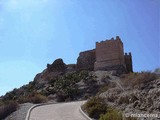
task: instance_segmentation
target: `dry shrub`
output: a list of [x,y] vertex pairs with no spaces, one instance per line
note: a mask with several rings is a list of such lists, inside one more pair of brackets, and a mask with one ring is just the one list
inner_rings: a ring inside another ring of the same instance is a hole
[[31,101],[30,100],[29,98],[25,96],[20,96],[22,97],[19,97],[17,101],[18,101],[19,105],[20,104],[26,103]]
[[155,73],[147,72],[142,72],[140,73],[131,73],[124,75],[121,76],[121,80],[123,81],[123,85],[125,86],[129,86],[133,87],[143,85],[141,84],[146,84],[146,83],[151,81],[157,79],[157,75]]
[[106,114],[101,115],[99,120],[123,120],[122,113],[115,109],[111,108],[107,110]]
[[37,94],[33,96],[30,100],[31,103],[36,103],[34,104],[43,103],[47,102],[47,97],[44,96],[39,94]]
[[100,87],[97,94],[99,95],[100,94],[107,91],[108,90],[112,88],[116,87],[115,83],[111,82],[109,82],[104,85],[100,86]]
[[114,108],[108,108],[107,112],[104,114],[100,115],[100,119],[98,120],[137,120],[137,118],[131,117],[125,117],[122,113],[122,112]]
[[48,101],[47,97],[37,93],[32,94],[27,96],[24,96],[18,99],[19,104],[20,103],[24,103],[28,102],[36,104],[40,103],[44,103]]
[[123,103],[128,104],[129,104],[129,96],[125,95],[121,96],[120,96],[118,100],[118,104],[125,104]]
[[100,117],[100,115],[106,113],[107,109],[107,105],[105,104],[104,99],[103,99],[99,97],[94,97],[89,100],[87,102],[83,107],[86,112],[87,112],[89,116],[96,119]]
[[17,110],[18,106],[17,102],[13,101],[10,101],[10,102],[6,104],[1,106],[0,109],[0,120],[4,119],[6,117],[12,113],[13,112]]

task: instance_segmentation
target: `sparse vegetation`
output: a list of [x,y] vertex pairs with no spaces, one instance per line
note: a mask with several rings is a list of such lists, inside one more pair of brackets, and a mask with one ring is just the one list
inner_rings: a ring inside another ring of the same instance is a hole
[[118,109],[112,108],[108,108],[106,113],[101,115],[100,116],[99,120],[137,120],[137,119],[132,117],[131,119],[131,117],[127,117],[123,116],[122,112],[117,110]]
[[85,70],[81,70],[83,71],[80,71],[79,75],[80,79],[82,79],[86,80],[86,79],[88,76],[89,72]]
[[156,68],[154,71],[154,72],[159,73],[160,73],[160,68]]
[[106,113],[107,109],[107,104],[105,104],[104,99],[103,99],[99,97],[94,97],[89,100],[88,101],[83,107],[83,108],[88,114],[91,118],[93,118],[98,119],[102,113],[103,114]]
[[75,97],[79,95],[79,90],[77,84],[76,86],[77,81],[78,83],[79,81],[85,79],[83,80],[87,79],[88,73],[88,71],[82,71],[78,72],[68,73],[62,76],[57,77],[57,78],[50,81],[51,85],[52,89],[53,88],[49,94],[52,92],[56,93],[58,98],[57,97],[58,101],[60,101],[73,100]]
[[1,120],[8,116],[9,115],[13,112],[17,110],[18,106],[18,103],[14,101],[11,101],[1,106],[0,107],[0,118]]
[[43,103],[47,102],[47,97],[44,96],[40,94],[36,94],[30,98],[29,102],[37,104],[39,103]]
[[146,83],[156,79],[157,77],[158,76],[154,73],[148,72],[143,72],[139,73],[131,73],[124,75],[121,76],[121,80],[123,81],[123,85],[127,87],[128,86],[133,87],[138,86],[138,87],[143,84],[147,84]]
[[1,107],[4,103],[1,99],[0,101],[0,105]]
[[24,97],[20,97],[18,100],[19,103],[24,103],[28,102],[38,104],[39,103],[43,103],[47,102],[47,97],[42,95],[38,93],[34,93],[33,91],[33,93],[29,95]]
[[[94,97],[89,100],[88,101],[86,104],[82,106],[82,109],[92,118],[102,120],[123,120],[123,117],[122,112],[117,110],[117,109],[107,106],[107,105],[104,100],[105,99],[103,99],[99,97]],[[134,118],[125,118],[125,120],[137,120]]]
[[102,93],[106,91],[111,88],[115,87],[116,86],[115,83],[111,82],[109,82],[101,86],[100,87],[98,91],[98,94]]
[[26,85],[21,87],[20,89],[14,89],[13,91],[6,93],[5,97],[4,95],[2,101],[0,104],[2,104],[6,102],[14,100],[21,104],[24,103],[28,102],[35,103],[39,103],[46,102],[47,100],[47,96],[49,96],[51,94],[57,94],[58,99],[61,101],[69,100],[73,100],[79,93],[78,88],[76,84],[78,82],[83,79],[85,80],[86,79],[88,75],[88,71],[87,71],[83,70],[85,71],[80,71],[76,72],[68,73],[58,76],[54,78],[49,79],[48,82],[49,86],[47,86],[44,90],[43,88],[45,87],[44,84],[36,84],[35,81],[29,82],[30,83]]
[[102,115],[101,115],[99,120],[123,120],[123,117],[121,112],[115,109],[111,108],[110,108],[106,110],[108,111],[104,114]]
[[[9,115],[9,114],[17,109],[17,104],[20,104],[28,102],[37,104],[38,103],[43,103],[48,101],[49,95],[53,98],[50,99],[57,99],[58,102],[75,100],[80,98],[84,98],[90,96],[96,95],[98,96],[102,93],[110,92],[110,90],[113,94],[103,97],[106,99],[105,100],[99,97],[94,97],[89,99],[87,103],[83,106],[84,111],[87,112],[90,117],[101,120],[122,120],[122,113],[117,110],[113,108],[108,108],[107,103],[106,105],[105,101],[112,102],[112,103],[117,102],[118,105],[128,104],[132,101],[136,106],[135,101],[139,99],[138,98],[133,96],[133,97],[128,95],[128,94],[120,96],[115,96],[117,95],[122,92],[124,92],[119,88],[117,87],[115,82],[105,81],[105,79],[112,79],[108,76],[105,76],[104,80],[101,81],[101,84],[98,84],[96,77],[98,77],[93,75],[87,71],[79,71],[75,72],[71,72],[55,77],[46,78],[47,80],[40,83],[31,82],[28,84],[23,86],[19,89],[15,89],[12,91],[5,94],[0,101],[0,119],[4,117]],[[140,88],[139,90],[144,90],[144,88],[142,89],[141,88],[149,84],[158,77],[158,75],[154,73],[150,72],[142,72],[140,73],[134,73],[124,74],[120,76],[122,86],[125,89]],[[6,104],[6,103],[10,103],[10,101],[17,101],[17,102],[16,104]],[[135,120],[135,118],[126,118],[126,120]],[[14,108],[9,108],[12,106]]]

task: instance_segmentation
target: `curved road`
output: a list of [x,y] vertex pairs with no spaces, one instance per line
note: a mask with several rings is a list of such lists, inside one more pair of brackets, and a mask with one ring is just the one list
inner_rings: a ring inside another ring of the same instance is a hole
[[29,120],[86,120],[86,118],[80,113],[79,108],[84,102],[85,101],[79,101],[77,102],[64,103],[54,104],[45,105],[37,107],[36,107],[31,111],[30,118]]

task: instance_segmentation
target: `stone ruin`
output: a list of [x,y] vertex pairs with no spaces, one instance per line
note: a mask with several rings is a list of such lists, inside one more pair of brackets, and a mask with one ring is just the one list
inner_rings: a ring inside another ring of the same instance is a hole
[[79,57],[77,59],[77,64],[72,64],[66,65],[65,62],[64,64],[62,59],[58,59],[54,61],[51,65],[49,64],[47,65],[47,69],[50,71],[65,71],[86,70],[94,71],[101,70],[110,71],[114,70],[118,73],[120,74],[124,73],[133,72],[132,63],[132,57],[131,53],[127,54],[126,52],[124,55],[124,51],[123,44],[120,38],[117,35],[116,39],[112,38],[112,39],[99,42],[96,42],[96,48],[92,50],[84,51],[79,53]]
[[99,42],[96,42],[96,48],[92,50],[85,51],[80,53],[78,58],[77,61],[77,69],[80,70],[115,70],[119,72],[123,72],[125,73],[129,72],[133,72],[132,63],[132,57],[131,53],[127,54],[126,52],[124,55],[124,51],[123,44],[120,38],[117,35],[116,39],[112,38],[111,40],[107,40]]

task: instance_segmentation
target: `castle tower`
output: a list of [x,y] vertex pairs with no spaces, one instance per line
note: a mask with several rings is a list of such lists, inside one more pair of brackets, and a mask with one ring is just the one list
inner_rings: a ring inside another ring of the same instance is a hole
[[119,37],[117,35],[116,39],[112,38],[111,40],[102,41],[100,42],[96,42],[96,61],[94,65],[94,70],[104,70],[108,67],[117,66],[117,65],[121,65],[125,67],[124,53],[123,44]]
[[126,52],[124,57],[125,59],[126,68],[128,72],[133,72],[132,61],[132,56],[130,51],[128,55]]
[[112,39],[99,42],[96,42],[96,48],[92,50],[85,51],[80,53],[78,58],[77,61],[77,69],[80,70],[107,70],[105,71],[112,70],[116,70],[118,74],[119,73],[133,72],[132,63],[132,56],[130,52],[129,55],[126,52],[124,56],[124,51],[123,44],[120,38],[117,35],[116,39],[112,38]]

